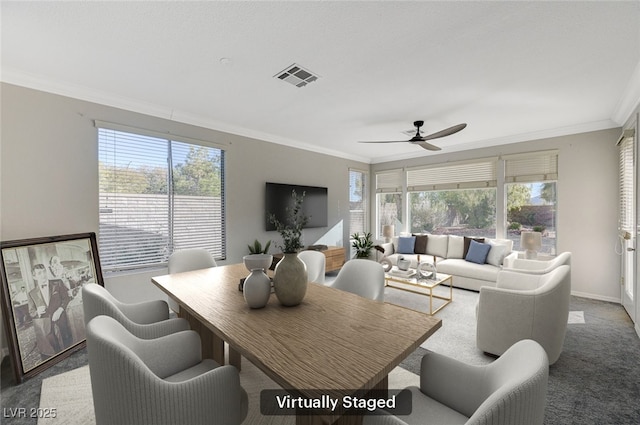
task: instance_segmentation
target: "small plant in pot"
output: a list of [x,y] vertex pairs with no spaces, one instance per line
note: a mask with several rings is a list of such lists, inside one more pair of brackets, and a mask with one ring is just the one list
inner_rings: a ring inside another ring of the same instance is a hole
[[256,239],[253,244],[254,245],[248,245],[248,249],[250,254],[268,254],[269,249],[271,244],[271,240],[268,241],[263,248],[261,242]]
[[371,250],[375,247],[372,240],[372,234],[369,232],[361,234],[357,233],[353,234],[351,237],[353,241],[352,246],[356,251],[356,258],[369,258]]

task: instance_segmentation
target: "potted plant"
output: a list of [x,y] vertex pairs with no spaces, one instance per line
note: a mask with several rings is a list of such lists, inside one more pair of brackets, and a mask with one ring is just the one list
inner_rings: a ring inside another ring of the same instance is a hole
[[252,254],[268,254],[269,248],[270,248],[271,240],[268,241],[263,248],[261,242],[260,242],[256,239],[253,244],[254,245],[248,245],[248,249],[251,255]]
[[306,266],[298,257],[298,253],[303,246],[302,241],[302,230],[309,218],[302,213],[302,206],[305,194],[298,195],[294,189],[291,194],[294,201],[293,207],[286,207],[287,219],[285,223],[280,222],[273,213],[269,213],[268,217],[282,237],[283,245],[276,244],[283,252],[283,257],[276,266],[274,272],[274,289],[279,302],[286,306],[294,306],[300,304],[306,293],[308,276]]
[[352,240],[352,246],[356,251],[356,258],[369,258],[371,250],[374,246],[372,239],[372,234],[369,232],[361,234],[356,233],[351,236]]

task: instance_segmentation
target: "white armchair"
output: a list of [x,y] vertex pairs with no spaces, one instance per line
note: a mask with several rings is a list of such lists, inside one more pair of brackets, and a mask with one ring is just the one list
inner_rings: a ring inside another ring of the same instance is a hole
[[193,331],[184,331],[149,340],[140,339],[131,334],[116,320],[107,316],[97,316],[87,324],[87,343],[93,400],[97,425],[120,425],[124,424],[151,425],[169,424],[210,425],[214,424],[229,425],[241,424],[248,412],[248,396],[240,384],[238,369],[232,366],[219,366],[214,360],[201,358],[201,343],[198,334]]
[[103,287],[97,284],[87,284],[82,287],[82,294],[85,325],[96,316],[105,315],[112,317],[122,324],[128,331],[140,338],[151,339],[190,329],[188,321],[180,318],[170,318],[168,304],[162,300],[158,300],[129,304],[121,302],[114,297]]
[[495,355],[501,355],[516,342],[525,339],[531,339],[538,342],[546,351],[550,364],[555,363],[561,354],[568,320],[571,285],[570,265],[562,265],[545,274],[530,274],[511,271],[502,271],[498,274],[497,287],[481,287],[477,309],[477,347],[483,351]]
[[346,262],[340,270],[336,278],[329,286],[359,295],[363,297],[382,302],[384,301],[384,288],[385,282],[383,266],[379,263],[368,259],[353,259]]
[[412,394],[412,411],[410,415],[395,416],[387,415],[377,415],[365,416],[363,425],[439,425],[443,424],[494,425],[542,425],[544,418],[548,378],[548,360],[544,349],[534,341],[525,340],[517,343],[491,364],[480,366],[469,365],[433,352],[427,354],[422,358],[420,377],[420,387],[407,387]]
[[562,265],[571,265],[571,252],[563,252],[552,259],[547,261],[522,259],[515,257],[509,259],[505,259],[505,262],[503,270],[535,274],[545,274]]

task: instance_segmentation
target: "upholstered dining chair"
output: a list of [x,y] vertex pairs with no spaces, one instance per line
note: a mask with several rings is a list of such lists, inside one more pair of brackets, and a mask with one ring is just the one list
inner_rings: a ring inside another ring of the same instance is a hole
[[[168,262],[168,270],[169,274],[179,273],[184,272],[203,269],[217,266],[215,260],[207,250],[203,248],[186,248],[188,249],[176,250],[170,256]],[[169,298],[168,303],[170,308],[177,313],[179,313],[179,305],[173,300]]]
[[543,425],[546,400],[549,364],[545,350],[533,340],[522,340],[511,347],[499,358],[490,364],[481,366],[469,365],[434,352],[427,353],[422,359],[420,375],[420,387],[407,387],[412,396],[412,410],[410,415],[395,416],[389,415],[377,415],[365,416],[363,425],[439,425],[443,424],[452,425],[460,424],[475,425]]
[[523,339],[531,339],[537,341],[546,351],[550,364],[554,364],[561,354],[567,327],[571,288],[571,279],[570,266],[562,265],[545,274],[532,274],[509,271],[499,271],[496,287],[481,287],[477,307],[477,345],[480,350],[495,355],[500,355],[516,342]]
[[329,286],[359,295],[374,300],[384,302],[384,288],[385,282],[383,266],[379,263],[368,259],[353,259],[346,262],[340,270],[334,281],[327,286]]
[[298,258],[304,262],[307,268],[308,276],[308,280],[315,283],[324,284],[325,280],[325,274],[326,258],[324,254],[318,251],[310,250],[305,250],[298,253]]
[[150,339],[189,329],[189,324],[185,319],[169,317],[169,308],[166,301],[157,300],[128,304],[118,300],[103,286],[96,284],[87,284],[82,287],[82,296],[85,325],[96,316],[105,315],[112,317],[123,325],[132,334],[143,339]]
[[148,340],[137,338],[126,330],[119,322],[108,316],[98,316],[89,321],[86,328],[90,375],[96,421],[96,425],[110,425],[133,424],[142,425],[171,424],[208,425],[212,424],[231,425],[240,424],[248,413],[248,396],[240,384],[238,369],[232,366],[220,366],[214,360],[201,358],[201,342],[197,333],[190,330],[175,333],[162,337]]

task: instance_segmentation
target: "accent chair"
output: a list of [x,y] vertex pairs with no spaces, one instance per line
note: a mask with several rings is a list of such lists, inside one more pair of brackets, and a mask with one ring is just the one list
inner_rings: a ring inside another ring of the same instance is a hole
[[380,302],[384,302],[384,290],[385,282],[383,266],[379,263],[368,259],[353,259],[346,262],[340,270],[336,278],[329,286],[359,295]]
[[[168,270],[169,274],[179,273],[184,272],[203,269],[217,266],[215,260],[207,250],[203,248],[186,248],[188,249],[176,250],[170,256],[168,262]],[[179,313],[179,306],[173,299],[168,299],[169,306],[174,312]]]
[[307,268],[309,282],[316,282],[314,283],[324,284],[325,278],[326,258],[324,254],[318,251],[310,250],[303,250],[298,254],[298,258],[306,264]]

